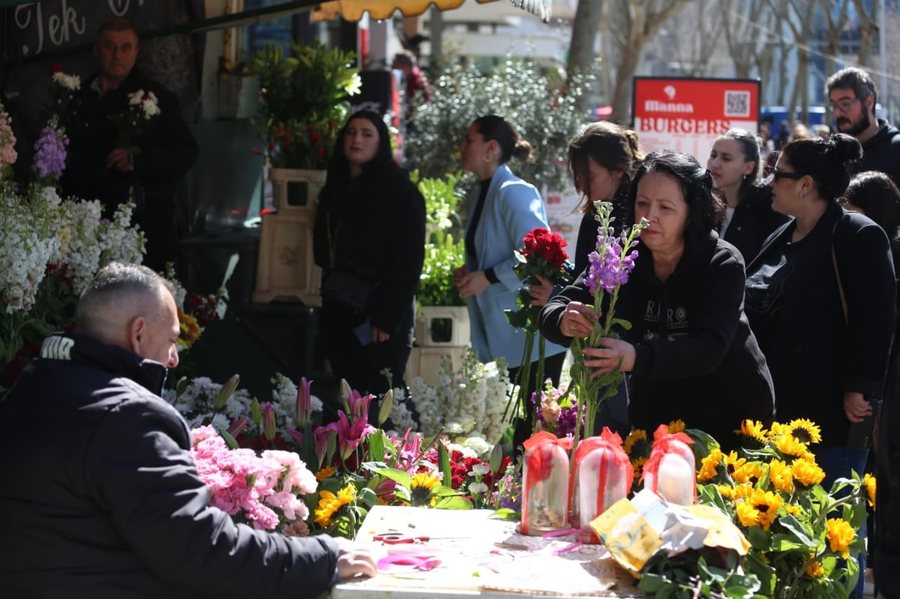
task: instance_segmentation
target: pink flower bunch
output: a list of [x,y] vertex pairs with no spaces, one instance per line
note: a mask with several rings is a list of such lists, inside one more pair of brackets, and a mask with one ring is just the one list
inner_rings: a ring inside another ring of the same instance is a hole
[[4,111],[2,103],[0,103],[0,177],[4,170],[13,165],[17,159],[17,153],[15,149],[16,139],[13,133],[11,125],[12,120],[7,112]]
[[275,530],[290,521],[308,519],[309,509],[298,495],[315,493],[317,486],[315,477],[295,453],[275,450],[267,450],[258,455],[251,449],[230,449],[223,438],[210,426],[203,426],[192,430],[192,445],[191,452],[199,475],[213,495],[211,504],[233,516],[238,516],[257,529]]

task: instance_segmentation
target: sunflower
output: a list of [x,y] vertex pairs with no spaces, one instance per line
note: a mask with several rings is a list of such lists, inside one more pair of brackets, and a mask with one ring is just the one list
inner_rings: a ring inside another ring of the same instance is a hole
[[717,468],[722,461],[723,455],[720,449],[714,448],[701,462],[701,467],[698,476],[698,482],[707,482],[716,476],[717,472]]
[[786,512],[791,515],[795,517],[801,516],[804,512],[803,508],[800,505],[788,503],[784,503],[783,506]]
[[680,418],[675,420],[671,421],[667,424],[668,432],[671,434],[673,434],[684,431],[686,427],[685,423]]
[[356,499],[356,490],[355,486],[351,484],[339,490],[337,495],[329,491],[325,490],[319,492],[320,500],[315,512],[314,522],[325,529],[331,525],[331,520],[335,513],[339,511],[343,506],[350,503]]
[[787,433],[802,443],[807,444],[816,444],[821,442],[821,431],[820,427],[808,419],[803,418],[792,420],[787,426]]
[[755,490],[752,485],[748,484],[735,485],[733,493],[734,499],[736,501],[743,499],[746,499],[752,496],[752,495]]
[[807,455],[809,452],[806,444],[802,442],[791,434],[787,433],[775,437],[774,441],[774,445],[782,454],[801,458]]
[[734,481],[740,484],[754,484],[762,478],[763,474],[763,468],[759,462],[746,462],[734,470],[732,474]]
[[736,451],[732,451],[729,453],[724,455],[724,463],[726,471],[729,475],[733,475],[733,472],[745,464],[747,460],[744,458],[740,457]]
[[875,505],[876,499],[876,478],[872,475],[867,472],[864,476],[863,482],[867,492],[869,506],[870,505],[873,509],[877,506]]
[[740,429],[735,432],[743,436],[757,441],[764,444],[766,440],[766,431],[762,422],[748,419],[742,421]]
[[647,461],[648,457],[639,457],[634,459],[631,463],[633,470],[634,474],[633,479],[635,483],[640,481],[643,466]]
[[845,559],[849,557],[849,548],[857,533],[847,521],[840,518],[832,518],[827,520],[827,529],[826,536],[832,551],[839,553]]
[[789,494],[794,492],[794,486],[792,469],[790,465],[780,460],[774,459],[769,465],[769,478],[774,488],[785,493]]
[[722,498],[727,499],[733,499],[735,494],[735,488],[731,485],[723,484],[715,485],[718,491]]
[[823,577],[825,572],[821,562],[816,560],[809,564],[805,571],[808,576],[812,578],[817,579]]
[[427,505],[431,497],[432,490],[440,483],[438,476],[434,473],[430,472],[420,472],[413,476],[410,483],[410,498],[412,505],[417,506]]
[[196,318],[192,315],[184,313],[179,307],[178,311],[179,325],[179,336],[177,342],[178,347],[182,349],[189,349],[200,336],[202,330]]
[[755,527],[759,525],[759,511],[750,504],[746,502],[737,503],[736,510],[738,518],[741,524],[746,527]]
[[781,496],[775,493],[769,491],[755,490],[749,499],[747,500],[758,513],[758,523],[766,532],[774,521],[778,511],[783,503]]
[[792,472],[794,480],[807,487],[821,483],[825,476],[825,474],[821,467],[812,459],[803,458],[794,461],[792,465]]
[[642,442],[646,444],[647,438],[647,432],[642,429],[633,429],[624,442],[623,449],[628,456],[632,456],[634,446]]
[[335,475],[336,471],[333,467],[327,465],[324,466],[318,471],[315,474],[317,481],[322,481],[332,477]]
[[765,435],[769,438],[775,438],[785,433],[786,426],[778,422],[773,422],[769,430]]

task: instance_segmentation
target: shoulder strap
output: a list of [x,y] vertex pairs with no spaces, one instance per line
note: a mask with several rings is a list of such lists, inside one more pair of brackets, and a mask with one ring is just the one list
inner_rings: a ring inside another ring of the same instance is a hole
[[843,218],[844,214],[842,214],[836,221],[832,233],[832,241],[831,248],[833,268],[836,277],[841,304],[845,322],[846,325],[848,321],[848,308],[843,286],[836,254],[835,243],[838,226]]

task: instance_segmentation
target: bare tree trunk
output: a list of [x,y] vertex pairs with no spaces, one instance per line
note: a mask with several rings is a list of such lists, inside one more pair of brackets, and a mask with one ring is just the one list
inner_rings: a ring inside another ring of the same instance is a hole
[[840,38],[842,33],[846,27],[848,20],[848,14],[849,0],[839,0],[836,14],[832,7],[833,0],[819,0],[821,11],[826,21],[827,25],[825,29],[825,45],[824,49],[826,56],[826,64],[825,69],[826,73],[831,73],[835,71],[835,58],[840,52]]
[[675,13],[691,0],[618,0],[614,9],[617,22],[615,26],[622,25],[619,48],[620,54],[616,72],[614,91],[612,95],[612,111],[611,120],[618,122],[627,122],[630,113],[629,104],[634,75],[645,45]]
[[579,0],[573,24],[567,67],[567,73],[570,77],[577,72],[587,72],[592,68],[595,57],[595,44],[605,4],[604,0]]
[[[878,29],[876,18],[880,11],[880,2],[884,0],[873,0],[871,13],[867,12],[864,0],[854,0],[854,3],[860,24],[860,45],[857,63],[862,66],[866,66],[870,64],[873,46]],[[887,32],[882,32],[883,36]]]

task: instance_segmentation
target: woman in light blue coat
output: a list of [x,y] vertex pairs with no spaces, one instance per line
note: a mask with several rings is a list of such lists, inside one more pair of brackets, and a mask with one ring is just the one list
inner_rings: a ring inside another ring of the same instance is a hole
[[[471,329],[472,344],[482,362],[487,362],[503,356],[510,367],[510,380],[515,380],[524,353],[525,334],[509,325],[504,310],[516,308],[516,294],[522,283],[513,269],[517,262],[514,251],[522,247],[525,234],[537,227],[549,228],[541,196],[535,187],[514,175],[506,164],[512,158],[526,159],[532,150],[527,141],[521,140],[512,126],[498,115],[488,115],[476,119],[468,128],[460,148],[462,167],[476,175],[480,182],[478,195],[469,206],[466,236],[466,265],[455,272],[455,282],[462,297],[467,298]],[[557,384],[565,353],[565,347],[546,343],[545,374]],[[536,366],[531,368],[530,391],[535,389]],[[531,357],[532,363],[538,360],[537,342]]]

